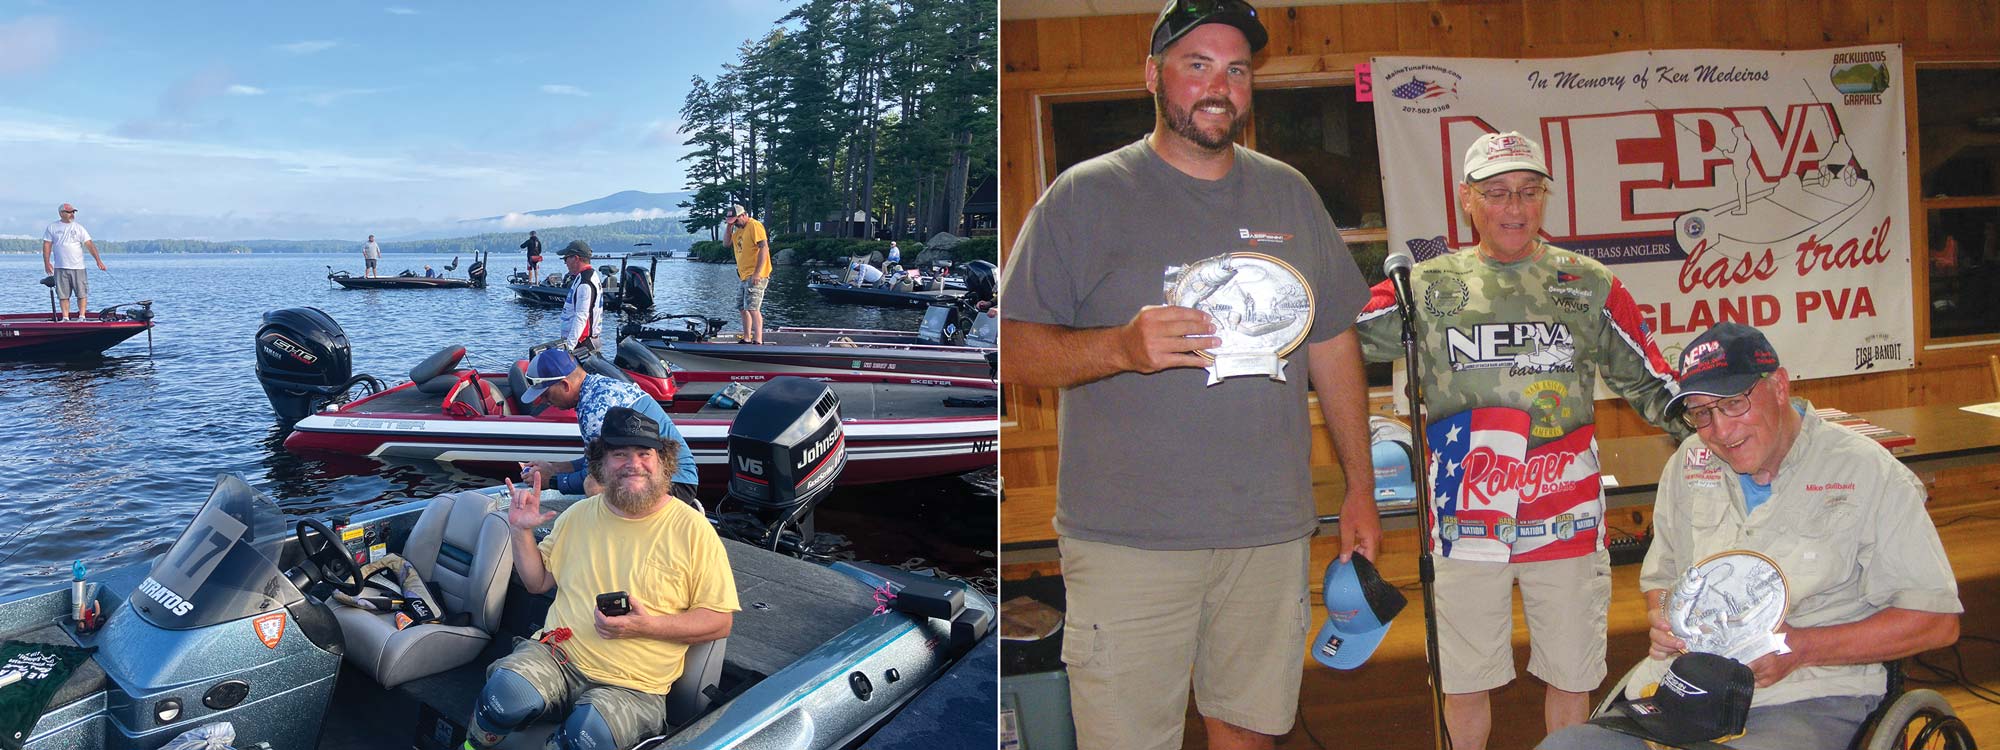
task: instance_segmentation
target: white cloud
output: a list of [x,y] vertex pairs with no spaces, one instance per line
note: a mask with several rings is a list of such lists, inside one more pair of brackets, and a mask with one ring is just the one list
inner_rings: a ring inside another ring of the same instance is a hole
[[265,89],[239,84],[232,84],[226,90],[227,94],[233,96],[259,96],[266,93]]
[[679,130],[682,125],[682,120],[654,120],[644,125],[641,137],[641,144],[650,147],[674,147],[684,145],[685,140]]
[[560,95],[584,97],[591,96],[588,92],[576,86],[564,84],[544,84],[539,89],[544,93],[554,95]]
[[322,52],[337,46],[338,42],[331,40],[308,40],[284,44],[276,45],[276,49],[296,55],[304,55]]
[[393,6],[385,9],[387,13],[394,15],[417,15],[420,13],[416,9],[398,6]]
[[6,50],[0,57],[0,76],[10,76],[34,71],[45,67],[54,60],[66,36],[64,24],[58,19],[46,16],[31,16],[8,22],[0,22],[0,50]]

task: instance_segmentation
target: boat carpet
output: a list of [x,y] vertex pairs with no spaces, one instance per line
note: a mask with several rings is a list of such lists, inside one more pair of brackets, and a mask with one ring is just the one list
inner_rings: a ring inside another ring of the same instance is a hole
[[[840,400],[840,414],[847,419],[912,419],[991,416],[995,409],[990,404],[984,408],[947,408],[944,403],[945,398],[975,399],[990,398],[996,393],[993,389],[958,386],[914,386],[897,384],[836,382],[828,385]],[[707,405],[707,399],[728,384],[714,381],[684,382],[676,395],[670,416],[728,420],[733,419],[736,410]]]

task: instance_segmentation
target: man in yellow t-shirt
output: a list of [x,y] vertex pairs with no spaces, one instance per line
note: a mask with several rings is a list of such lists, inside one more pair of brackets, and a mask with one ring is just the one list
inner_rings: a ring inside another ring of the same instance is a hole
[[738,339],[739,343],[763,343],[763,317],[761,313],[763,297],[773,269],[767,233],[763,224],[750,216],[742,204],[734,204],[725,211],[725,224],[728,229],[741,284],[738,301],[745,333]]
[[[740,604],[722,541],[701,513],[669,494],[678,446],[660,435],[657,422],[625,406],[608,409],[599,438],[588,447],[590,464],[605,492],[576,503],[560,515],[540,509],[541,475],[531,471],[528,487],[514,489],[508,520],[512,530],[516,574],[531,593],[557,589],[543,634],[491,665],[468,731],[468,748],[495,747],[506,735],[542,718],[567,715],[549,746],[563,748],[624,748],[661,732],[665,722],[665,698],[674,680],[680,676],[687,645],[726,638]],[[607,614],[599,605],[599,594],[625,593],[628,614]],[[547,537],[537,544],[533,530],[554,517],[555,523]]]

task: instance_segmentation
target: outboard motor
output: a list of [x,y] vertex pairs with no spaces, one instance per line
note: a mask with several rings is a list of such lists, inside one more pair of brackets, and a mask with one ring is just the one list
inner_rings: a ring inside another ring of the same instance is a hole
[[652,284],[645,269],[635,266],[629,266],[624,269],[620,286],[622,302],[625,306],[641,310],[650,310],[654,304]]
[[349,344],[343,329],[329,316],[318,308],[300,307],[267,312],[256,335],[257,375],[276,413],[287,422],[302,419],[329,403],[339,400],[356,384],[366,382],[379,390],[380,382],[368,375],[353,376]]
[[483,257],[472,262],[468,268],[468,277],[475,288],[484,288],[487,284],[487,262]]
[[994,301],[997,297],[997,267],[989,261],[976,260],[966,263],[960,270],[960,276],[964,280],[967,291],[965,298],[970,303]]
[[729,496],[759,518],[765,534],[758,542],[776,551],[788,525],[799,529],[799,546],[804,547],[813,536],[811,513],[831,489],[846,463],[844,433],[839,410],[839,399],[826,384],[804,378],[786,376],[764,383],[743,405],[731,426],[728,440]]

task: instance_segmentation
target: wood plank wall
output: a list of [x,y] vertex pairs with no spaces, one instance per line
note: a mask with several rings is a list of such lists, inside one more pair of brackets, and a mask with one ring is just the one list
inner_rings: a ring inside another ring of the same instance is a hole
[[[1271,8],[1264,15],[1272,40],[1258,60],[1258,84],[1349,81],[1354,64],[1379,54],[1525,58],[1574,56],[1643,49],[1699,48],[1802,49],[1870,43],[1902,43],[1907,61],[1898,81],[1911,83],[1916,62],[2000,61],[2000,0],[1458,0],[1446,2],[1341,5]],[[1001,33],[1001,251],[1003,262],[1046,179],[1038,161],[1041,96],[1142,89],[1142,63],[1152,15],[1003,21]],[[1928,266],[1921,251],[1913,265],[1913,295],[1918,302],[1918,366],[1911,370],[1805,382],[1797,391],[1816,402],[1853,411],[1998,399],[1986,360],[2000,345],[1926,351]],[[1002,435],[1002,547],[1035,546],[1050,540],[1056,472],[1056,390],[1002,386],[1007,418]],[[1908,113],[1913,247],[1926,248],[1924,210],[1918,204],[1915,87],[1899,85]],[[1600,433],[1608,438],[1654,431],[1621,402],[1612,402],[1599,412]],[[1316,428],[1313,454],[1324,503],[1339,490],[1330,447]],[[1994,477],[1983,474],[1970,481],[1991,485]]]

